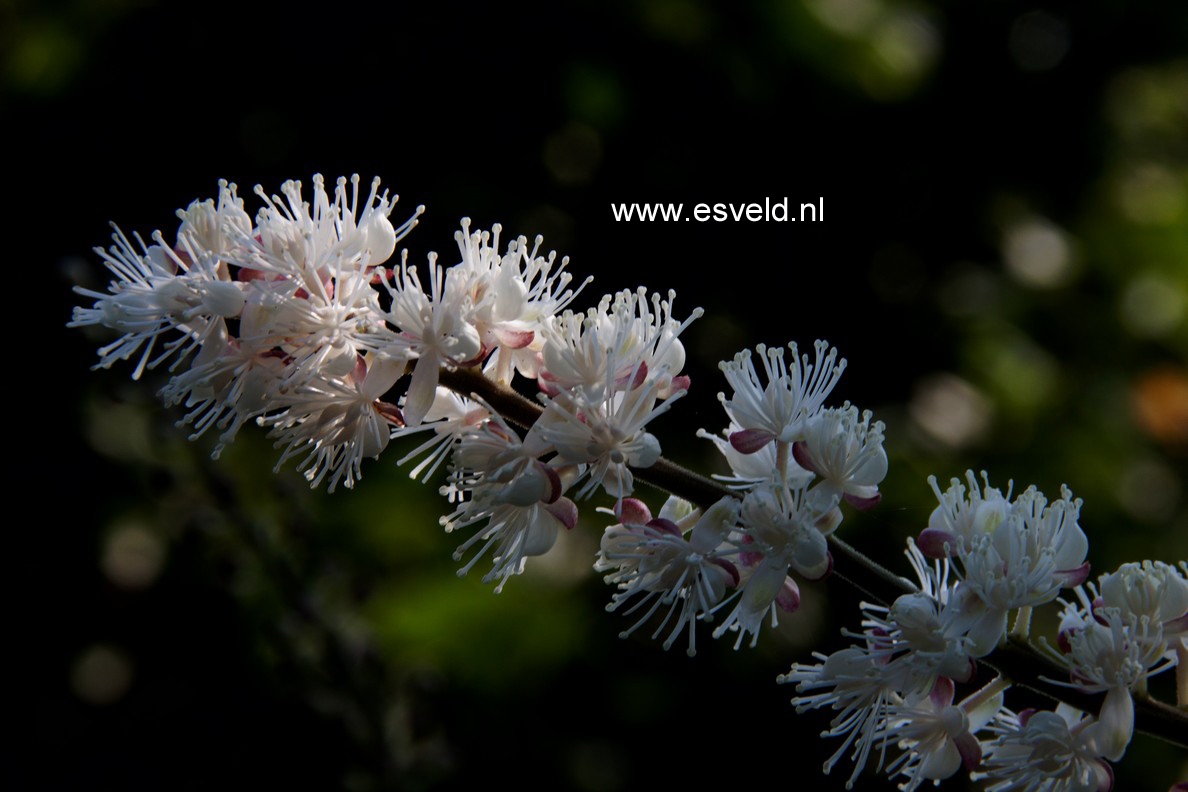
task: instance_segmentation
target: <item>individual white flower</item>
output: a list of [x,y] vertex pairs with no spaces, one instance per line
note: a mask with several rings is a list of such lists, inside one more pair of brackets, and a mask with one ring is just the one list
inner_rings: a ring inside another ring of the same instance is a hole
[[405,419],[410,426],[420,425],[433,402],[441,367],[445,365],[455,366],[478,363],[482,352],[481,338],[471,319],[471,313],[475,308],[465,278],[447,277],[434,254],[430,254],[428,290],[423,286],[415,266],[408,266],[406,254],[398,269],[393,272],[391,282],[383,280],[391,296],[391,305],[384,317],[401,331],[398,340],[379,335],[379,350],[390,344],[410,349],[418,359],[407,392],[404,410]]
[[403,465],[418,457],[424,457],[410,472],[409,477],[415,479],[422,476],[427,482],[467,429],[477,427],[489,418],[493,412],[487,407],[439,385],[433,402],[419,426],[405,426],[394,429],[392,433],[393,439],[428,432],[431,436],[396,462]]
[[494,350],[484,373],[501,384],[510,384],[513,371],[535,380],[540,369],[540,353],[545,344],[540,332],[543,322],[566,308],[592,279],[588,278],[575,289],[568,288],[573,276],[564,270],[569,260],[564,257],[558,265],[555,252],[539,255],[543,238],[538,236],[531,248],[523,235],[512,241],[502,256],[498,251],[501,228],[497,223],[490,231],[471,231],[469,218],[462,218],[462,231],[455,234],[461,255],[461,262],[455,269],[470,284],[471,298],[475,308],[471,315],[485,350]]
[[[75,307],[68,328],[100,324],[122,334],[117,340],[100,348],[98,367],[107,368],[117,361],[131,358],[139,352],[140,356],[132,376],[138,380],[145,369],[153,367],[182,350],[179,359],[198,347],[215,328],[214,317],[234,317],[243,309],[243,297],[238,286],[219,277],[217,260],[209,255],[182,256],[166,246],[159,233],[154,235],[155,245],[149,246],[136,234],[139,253],[129,239],[116,227],[112,237],[115,244],[108,250],[94,248],[116,278],[104,293],[76,286],[74,292],[95,300],[91,308]],[[180,335],[165,344],[156,359],[152,356],[158,339],[173,331]]]
[[181,222],[178,232],[178,241],[191,240],[196,247],[209,251],[225,260],[225,255],[238,240],[251,235],[252,225],[251,218],[245,210],[243,200],[238,196],[236,185],[220,178],[218,203],[211,199],[203,201],[195,200],[184,210],[179,209],[176,213]]
[[642,613],[633,625],[620,634],[625,638],[648,621],[661,608],[668,608],[652,636],[656,638],[672,624],[672,628],[662,645],[667,650],[683,632],[688,634],[687,654],[696,654],[696,620],[709,618],[728,587],[738,585],[738,571],[734,564],[718,553],[727,535],[736,522],[739,505],[735,498],[725,497],[706,510],[704,515],[694,512],[687,513],[680,522],[693,524],[687,535],[681,524],[666,517],[651,518],[646,508],[639,508],[639,502],[626,498],[620,511],[622,522],[605,530],[595,569],[602,571],[613,570],[604,579],[618,588],[607,609],[613,612],[631,600],[634,604],[624,612],[628,615]]
[[508,579],[523,572],[528,557],[542,555],[552,548],[561,528],[572,529],[577,519],[577,507],[567,498],[561,497],[552,503],[537,502],[524,506],[508,503],[490,505],[480,513],[469,513],[465,521],[454,523],[451,518],[444,518],[447,530],[464,527],[476,521],[485,519],[486,523],[454,552],[454,560],[459,560],[476,544],[481,543],[480,548],[457,573],[463,577],[492,547],[492,570],[482,578],[484,583],[498,581],[494,591],[501,592]]
[[661,454],[659,441],[644,429],[648,423],[668,410],[684,392],[678,392],[666,401],[658,401],[659,380],[652,380],[626,391],[616,391],[608,387],[602,400],[590,402],[580,393],[560,394],[552,398],[545,397],[546,409],[533,428],[533,432],[555,449],[559,457],[569,464],[586,464],[586,480],[577,497],[585,497],[600,485],[612,497],[624,497],[632,493],[634,477],[630,467],[645,468],[654,464]]
[[371,347],[386,357],[408,357],[405,349],[384,324],[373,284],[378,275],[377,267],[389,258],[397,242],[414,226],[421,207],[397,230],[388,219],[396,199],[378,193],[379,179],[372,180],[369,197],[359,206],[359,176],[352,176],[353,188],[348,195],[346,178],[339,178],[332,203],[320,174],[316,174],[311,204],[303,199],[301,183],[292,180],[282,184],[282,196],[269,197],[259,185],[255,191],[266,203],[258,214],[255,228],[246,233],[226,224],[223,231],[238,237],[225,256],[238,267],[237,278],[248,283],[247,303],[239,334],[240,341],[263,348],[278,347],[291,359],[287,380],[297,387],[316,377],[343,376],[352,370],[356,356]]
[[810,496],[820,503],[818,510],[827,511],[841,497],[859,509],[868,509],[876,505],[881,497],[877,487],[887,473],[887,457],[882,445],[884,425],[880,422],[870,423],[872,415],[869,411],[863,412],[860,419],[857,408],[848,405],[840,409],[824,409],[805,423],[804,439],[793,444],[793,454],[799,466],[812,472],[820,478],[810,491]]
[[[241,327],[240,337],[261,346],[273,345],[285,352],[289,359],[287,379],[292,386],[300,386],[317,377],[340,377],[350,372],[358,355],[368,350],[365,340],[384,327],[369,275],[356,272],[335,273],[322,289],[310,294],[298,294],[292,291],[291,282],[265,283],[259,280],[249,283],[249,302],[252,307]],[[380,352],[384,357],[408,358],[406,351],[397,346],[389,346]],[[270,306],[262,318],[256,308]]]
[[1017,716],[1005,712],[989,727],[998,734],[994,740],[986,744],[982,771],[974,774],[974,778],[988,780],[987,792],[1109,792],[1113,785],[1113,774],[1109,765],[1101,758],[1093,738],[1093,719],[1084,717],[1081,712],[1062,704],[1054,711],[1028,711]]
[[941,493],[935,476],[929,476],[928,481],[939,503],[930,516],[928,525],[916,542],[925,555],[935,558],[948,557],[958,550],[958,540],[964,540],[967,546],[975,536],[989,533],[995,525],[1006,519],[1010,511],[1009,488],[1006,496],[999,490],[990,486],[983,471],[984,486],[979,487],[971,469],[966,475],[969,486],[967,499],[965,486],[956,478],[951,479],[950,486],[945,492]]
[[1052,655],[1069,669],[1075,686],[1090,692],[1104,692],[1113,688],[1134,689],[1142,684],[1147,677],[1171,667],[1175,662],[1166,658],[1166,643],[1162,634],[1162,624],[1113,607],[1095,606],[1083,586],[1075,590],[1080,603],[1066,603],[1062,616],[1059,644],[1064,653]]
[[451,484],[442,491],[457,492],[459,501],[454,511],[439,520],[448,533],[482,523],[479,529],[456,550],[454,557],[459,561],[474,545],[480,545],[476,553],[458,572],[463,576],[493,547],[492,569],[483,579],[484,583],[499,580],[495,591],[500,591],[511,576],[522,573],[527,557],[544,554],[554,545],[560,527],[571,529],[577,522],[577,507],[567,498],[561,496],[567,483],[554,467],[542,463],[499,416],[494,415],[480,426],[465,428],[453,452]]
[[905,690],[920,690],[923,682],[931,681],[938,675],[965,682],[973,677],[974,665],[969,642],[961,628],[959,614],[963,603],[958,584],[939,599],[923,591],[902,595],[895,600],[884,619],[879,618],[882,607],[868,603],[864,608],[867,626],[880,630],[879,649],[889,663],[898,663],[902,668],[903,677],[899,687]]
[[1057,683],[1087,691],[1106,694],[1094,729],[1100,754],[1111,760],[1117,760],[1122,756],[1133,734],[1134,714],[1132,691],[1145,690],[1147,678],[1173,667],[1177,663],[1173,653],[1169,652],[1162,622],[1116,607],[1102,605],[1096,598],[1096,589],[1091,585],[1074,590],[1080,603],[1066,603],[1061,622],[1058,652],[1045,642],[1044,646],[1051,657],[1069,669],[1071,683]]
[[882,744],[895,746],[905,752],[886,766],[888,776],[902,775],[908,779],[898,787],[905,792],[912,792],[928,780],[935,783],[952,776],[963,766],[968,770],[976,769],[981,760],[981,745],[974,735],[989,723],[1002,707],[1002,693],[980,700],[975,697],[954,705],[954,682],[946,677],[940,677],[927,697],[915,702],[905,702],[891,706],[874,738]]
[[333,492],[340,480],[349,489],[361,475],[361,460],[366,457],[377,457],[388,445],[391,423],[400,421],[394,407],[380,400],[404,371],[404,361],[376,357],[368,364],[360,358],[353,373],[342,381],[335,379],[313,380],[290,394],[291,406],[280,412],[257,419],[260,424],[271,428],[270,436],[276,438],[276,447],[285,449],[276,467],[277,472],[288,459],[305,454],[297,466],[314,488],[329,476],[329,491]]
[[824,533],[819,526],[822,518],[809,507],[801,491],[760,488],[748,492],[742,502],[739,538],[736,542],[739,551],[741,582],[738,594],[719,608],[733,602],[733,608],[714,632],[715,639],[728,631],[737,631],[736,650],[746,635],[751,635],[751,647],[755,646],[763,623],[769,616],[773,627],[778,625],[777,608],[792,612],[800,606],[799,586],[788,575],[790,569],[808,579],[817,579],[827,575],[832,565]]
[[250,234],[240,235],[231,258],[233,263],[253,273],[264,273],[294,280],[311,295],[323,294],[327,280],[348,272],[371,275],[374,269],[391,256],[399,239],[414,227],[423,207],[418,207],[412,216],[397,229],[392,226],[389,217],[397,198],[378,193],[380,179],[373,179],[368,199],[359,207],[359,176],[352,176],[352,192],[348,195],[345,177],[337,180],[334,201],[330,201],[321,174],[314,174],[312,203],[304,200],[301,182],[292,179],[282,184],[281,195],[270,195],[258,184],[254,191],[265,203],[257,214],[255,227]]
[[798,609],[800,604],[800,590],[794,579],[788,575],[788,562],[776,556],[765,556],[754,565],[740,567],[739,593],[722,605],[733,602],[734,606],[719,626],[713,632],[713,638],[719,638],[728,631],[737,632],[734,648],[738,649],[746,636],[751,635],[750,647],[757,646],[758,636],[764,622],[769,616],[772,628],[778,627],[777,609],[792,612]]
[[656,395],[661,398],[669,398],[688,388],[688,381],[678,376],[684,361],[684,352],[678,335],[703,312],[698,308],[682,323],[672,317],[673,292],[666,301],[653,293],[650,301],[645,289],[626,291],[604,296],[597,306],[583,315],[567,311],[546,321],[541,330],[543,336],[542,367],[538,373],[540,387],[546,394],[573,393],[590,402],[604,401],[615,391],[637,388],[648,381],[656,381]]
[[183,403],[188,412],[178,424],[194,426],[191,441],[202,435],[213,426],[223,430],[212,452],[212,458],[217,458],[228,443],[232,441],[243,424],[267,411],[281,408],[285,405],[275,394],[285,375],[285,361],[271,350],[261,350],[241,343],[227,334],[225,325],[220,318],[187,369],[170,379],[160,393],[167,407]]
[[[862,648],[850,647],[827,656],[814,652],[818,664],[794,664],[789,672],[779,677],[777,682],[796,685],[797,695],[791,699],[798,713],[829,706],[836,713],[823,737],[844,737],[842,744],[824,763],[823,770],[827,775],[848,751],[855,767],[845,786],[849,789],[865,767],[872,751],[878,743],[877,737],[894,705],[902,703],[903,699],[885,672],[885,665]],[[880,754],[880,767],[886,746],[884,742]]]
[[753,541],[752,552],[780,559],[806,579],[815,580],[827,574],[832,564],[825,536],[833,526],[827,515],[817,512],[804,496],[803,490],[781,490],[762,488],[750,491],[744,496],[741,517],[742,529]]
[[795,342],[790,344],[791,364],[785,364],[783,348],[770,349],[761,344],[755,349],[765,369],[763,381],[758,375],[749,349],[738,353],[732,361],[723,361],[719,365],[734,392],[729,399],[723,394],[718,394],[731,420],[742,428],[730,437],[737,450],[751,454],[773,440],[787,444],[801,440],[806,420],[816,414],[844,371],[846,360],[837,361],[837,351],[822,340],[815,343],[815,361],[810,363],[808,355],[800,356]]
[[1147,617],[1150,621],[1162,624],[1165,636],[1182,633],[1188,631],[1188,582],[1174,566],[1163,562],[1150,560],[1139,563],[1126,563],[1114,572],[1101,577],[1099,583],[1102,605],[1108,608],[1117,608],[1126,616]]
[[[1031,607],[1054,600],[1061,588],[1081,584],[1090,571],[1085,559],[1089,543],[1077,522],[1081,503],[1064,487],[1061,498],[1051,503],[1032,486],[1011,502],[987,485],[980,493],[970,472],[970,501],[963,499],[964,489],[956,480],[948,492],[940,495],[934,478],[929,480],[941,501],[919,541],[924,552],[935,557],[954,555],[959,561],[963,572],[962,595],[965,599],[962,609],[963,628],[969,636],[971,651],[979,657],[989,653],[1005,635],[1009,609]],[[969,597],[975,593],[980,603]]]

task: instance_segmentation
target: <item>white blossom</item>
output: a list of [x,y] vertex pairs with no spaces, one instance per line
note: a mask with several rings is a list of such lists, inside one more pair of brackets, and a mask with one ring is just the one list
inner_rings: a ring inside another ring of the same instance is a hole
[[990,727],[998,736],[986,745],[982,770],[973,777],[991,782],[986,788],[988,792],[1109,792],[1113,785],[1113,773],[1108,764],[1102,760],[1093,739],[1093,719],[1066,705],[1060,705],[1054,712],[1044,711],[1023,713],[1017,716],[1006,712]]
[[756,350],[764,368],[764,379],[760,379],[748,349],[738,353],[732,361],[724,361],[719,365],[734,393],[728,399],[725,394],[718,394],[731,420],[743,429],[730,438],[737,448],[745,452],[757,450],[773,440],[786,444],[801,440],[807,419],[816,414],[844,371],[846,360],[837,361],[837,351],[822,340],[815,343],[815,361],[810,363],[808,355],[800,356],[796,343],[789,344],[791,363],[785,362],[783,349],[759,345]]
[[883,446],[883,423],[877,421],[871,424],[872,413],[865,411],[860,416],[856,407],[848,406],[840,409],[826,409],[806,421],[804,439],[793,444],[794,456],[799,465],[819,477],[809,494],[818,504],[818,510],[826,511],[844,497],[851,504],[864,509],[873,507],[880,499],[878,485],[886,475],[888,462]]
[[620,511],[624,522],[608,527],[604,533],[595,569],[610,572],[604,579],[618,589],[607,609],[614,612],[631,600],[632,606],[623,612],[627,615],[641,614],[633,625],[620,634],[625,638],[645,623],[660,609],[668,608],[652,636],[656,639],[672,622],[672,628],[662,645],[667,650],[682,633],[689,635],[687,653],[692,657],[696,652],[696,620],[708,620],[728,588],[738,584],[738,569],[728,558],[732,553],[724,541],[737,520],[739,504],[734,498],[726,497],[711,506],[704,514],[689,512],[678,522],[666,517],[652,518],[637,500]]

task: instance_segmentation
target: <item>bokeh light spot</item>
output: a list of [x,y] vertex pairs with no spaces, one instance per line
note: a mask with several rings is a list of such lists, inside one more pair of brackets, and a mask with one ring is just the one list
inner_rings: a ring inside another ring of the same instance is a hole
[[940,52],[940,36],[934,25],[922,15],[910,12],[902,12],[888,16],[880,22],[872,32],[870,39],[874,67],[863,73],[863,84],[871,98],[887,101],[901,99],[912,93],[930,70]]
[[110,705],[122,699],[131,686],[134,674],[131,660],[123,650],[107,644],[96,644],[87,648],[76,660],[70,672],[70,688],[83,701],[97,705]]
[[929,376],[918,382],[908,407],[910,416],[914,423],[930,437],[955,449],[969,446],[984,436],[989,427],[992,410],[991,401],[971,384],[953,374],[942,373]]
[[166,555],[164,543],[153,531],[138,523],[124,523],[113,528],[106,537],[100,562],[101,571],[113,584],[126,589],[143,589],[152,584],[160,574]]
[[858,36],[868,31],[883,11],[883,4],[878,0],[808,0],[807,7],[820,22],[837,33],[850,36]]
[[1072,248],[1067,235],[1058,227],[1044,219],[1034,218],[1010,226],[1005,233],[1002,247],[1007,270],[1019,283],[1038,288],[1054,288],[1067,284],[1074,272]]
[[1171,332],[1180,322],[1184,313],[1184,296],[1174,283],[1155,273],[1148,273],[1134,278],[1122,292],[1120,307],[1122,323],[1131,334],[1140,337],[1162,337]]
[[1146,225],[1163,225],[1179,221],[1184,214],[1186,179],[1178,178],[1164,166],[1158,163],[1149,162],[1137,165],[1129,169],[1117,180],[1115,188],[1115,199],[1123,215],[1133,223]]
[[1151,370],[1142,375],[1135,384],[1132,393],[1132,402],[1137,420],[1148,434],[1159,441],[1175,444],[1188,443],[1188,370],[1177,366],[1167,366]]

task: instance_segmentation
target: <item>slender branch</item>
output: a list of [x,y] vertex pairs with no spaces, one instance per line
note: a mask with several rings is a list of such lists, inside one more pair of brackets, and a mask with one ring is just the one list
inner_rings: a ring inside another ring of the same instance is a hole
[[[1102,697],[1046,682],[1039,678],[1041,674],[1056,678],[1067,676],[1067,670],[1034,649],[1028,642],[1013,637],[997,648],[993,654],[979,660],[1017,685],[1088,712],[1097,712]],[[836,536],[830,536],[829,541],[835,561],[833,574],[867,595],[885,604],[892,602],[899,596],[917,590],[910,581],[896,575]],[[515,391],[488,379],[475,369],[442,369],[439,383],[465,396],[479,397],[506,419],[526,429],[530,428],[543,411],[542,407]],[[634,471],[637,479],[706,508],[724,496],[740,496],[720,483],[661,457],[652,467]],[[1188,749],[1188,712],[1146,697],[1135,696],[1135,726],[1137,730]]]

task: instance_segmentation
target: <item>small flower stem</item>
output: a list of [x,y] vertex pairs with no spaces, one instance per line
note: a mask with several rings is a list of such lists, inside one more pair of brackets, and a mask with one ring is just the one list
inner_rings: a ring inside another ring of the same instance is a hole
[[962,701],[960,706],[967,714],[984,704],[994,697],[1011,687],[1012,683],[1009,679],[1003,676],[998,676],[992,681]]
[[[1041,677],[1059,678],[1067,676],[1067,670],[1041,654],[1027,641],[1012,632],[1010,638],[981,662],[997,671],[1004,680],[1088,712],[1096,712],[1100,707],[1101,695],[1092,695],[1044,681]],[[898,576],[834,535],[827,537],[835,560],[834,575],[883,604],[889,604],[903,594],[917,591],[916,586],[906,579]],[[464,396],[479,398],[509,421],[525,429],[530,429],[543,411],[542,407],[510,388],[485,378],[477,369],[442,368],[439,383]],[[738,493],[713,480],[661,457],[649,468],[635,470],[639,480],[706,508],[725,496],[739,497]],[[1135,729],[1188,749],[1188,711],[1146,698],[1135,700]],[[1182,652],[1177,670],[1178,702],[1182,708],[1188,696],[1188,660]]]
[[786,477],[788,460],[791,444],[783,441],[777,441],[777,468],[782,477]]
[[1011,633],[1011,637],[1026,641],[1029,637],[1030,625],[1033,607],[1024,605],[1019,608],[1017,614]]

